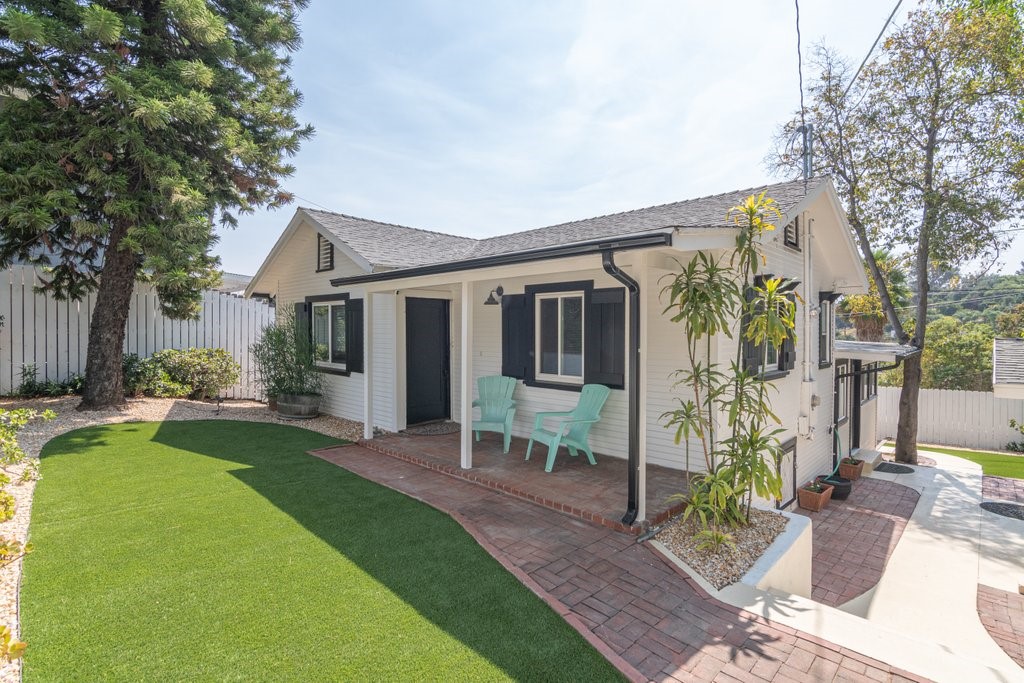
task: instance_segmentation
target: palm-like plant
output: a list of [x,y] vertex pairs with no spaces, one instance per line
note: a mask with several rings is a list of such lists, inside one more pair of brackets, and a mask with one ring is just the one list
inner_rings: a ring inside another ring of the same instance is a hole
[[[839,312],[848,316],[855,329],[857,341],[883,341],[886,320],[876,284],[868,274],[869,294],[845,296],[838,307]],[[910,301],[911,293],[908,282],[908,277],[901,257],[892,253],[888,248],[873,250],[874,258],[886,282],[889,293],[894,305],[898,309],[906,307]]]

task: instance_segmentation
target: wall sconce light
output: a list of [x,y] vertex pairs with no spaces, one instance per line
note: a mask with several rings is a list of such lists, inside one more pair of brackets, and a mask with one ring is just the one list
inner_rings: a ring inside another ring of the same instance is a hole
[[503,287],[500,285],[491,290],[486,300],[485,299],[484,305],[499,305],[504,292]]

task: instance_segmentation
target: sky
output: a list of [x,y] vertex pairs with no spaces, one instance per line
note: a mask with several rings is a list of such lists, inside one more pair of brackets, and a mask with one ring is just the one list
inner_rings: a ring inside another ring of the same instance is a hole
[[[283,184],[298,197],[291,207],[241,216],[238,229],[221,231],[216,251],[226,272],[254,274],[299,205],[327,209],[356,216],[466,236],[482,237],[755,186],[778,180],[763,164],[778,125],[799,108],[795,14],[791,0],[585,2],[581,0],[513,1],[376,0],[372,2],[313,0],[301,17],[303,45],[293,56],[292,76],[305,97],[298,116],[318,131],[293,159],[297,173]],[[894,0],[800,0],[804,61],[814,43],[824,41],[859,64],[892,10]],[[1015,272],[1024,258],[1024,238],[1002,257],[1003,272]],[[894,21],[898,22],[915,3],[906,1]]]

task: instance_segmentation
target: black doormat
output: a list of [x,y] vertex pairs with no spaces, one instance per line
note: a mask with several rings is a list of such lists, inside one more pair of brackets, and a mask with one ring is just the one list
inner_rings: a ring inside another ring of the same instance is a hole
[[985,510],[1002,516],[1020,520],[1024,520],[1024,505],[1010,503],[996,502],[984,502],[979,505]]
[[907,474],[912,473],[915,471],[912,467],[888,462],[884,462],[874,467],[875,471],[896,474]]
[[459,423],[451,421],[435,421],[408,427],[401,433],[414,436],[425,436],[444,435],[456,433],[462,429]]

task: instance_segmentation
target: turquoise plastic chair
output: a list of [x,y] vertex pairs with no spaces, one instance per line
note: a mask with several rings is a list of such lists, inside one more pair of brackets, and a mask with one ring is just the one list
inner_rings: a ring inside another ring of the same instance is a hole
[[[578,450],[582,450],[586,455],[591,465],[597,465],[588,441],[591,426],[600,420],[600,413],[610,393],[609,388],[603,385],[588,384],[583,386],[577,406],[572,411],[556,412],[537,412],[525,459],[529,460],[534,440],[548,445],[548,454],[545,468],[545,472],[551,473],[559,446],[564,444],[572,457],[578,456]],[[543,423],[548,418],[558,423],[554,430],[543,429]]]
[[476,441],[480,441],[482,431],[496,432],[503,434],[503,452],[508,455],[510,448],[510,442],[512,434],[512,425],[516,403],[512,398],[516,383],[516,379],[503,376],[487,376],[478,378],[478,391],[480,398],[472,402],[472,406],[480,408],[481,418],[472,422],[472,428],[475,433]]

